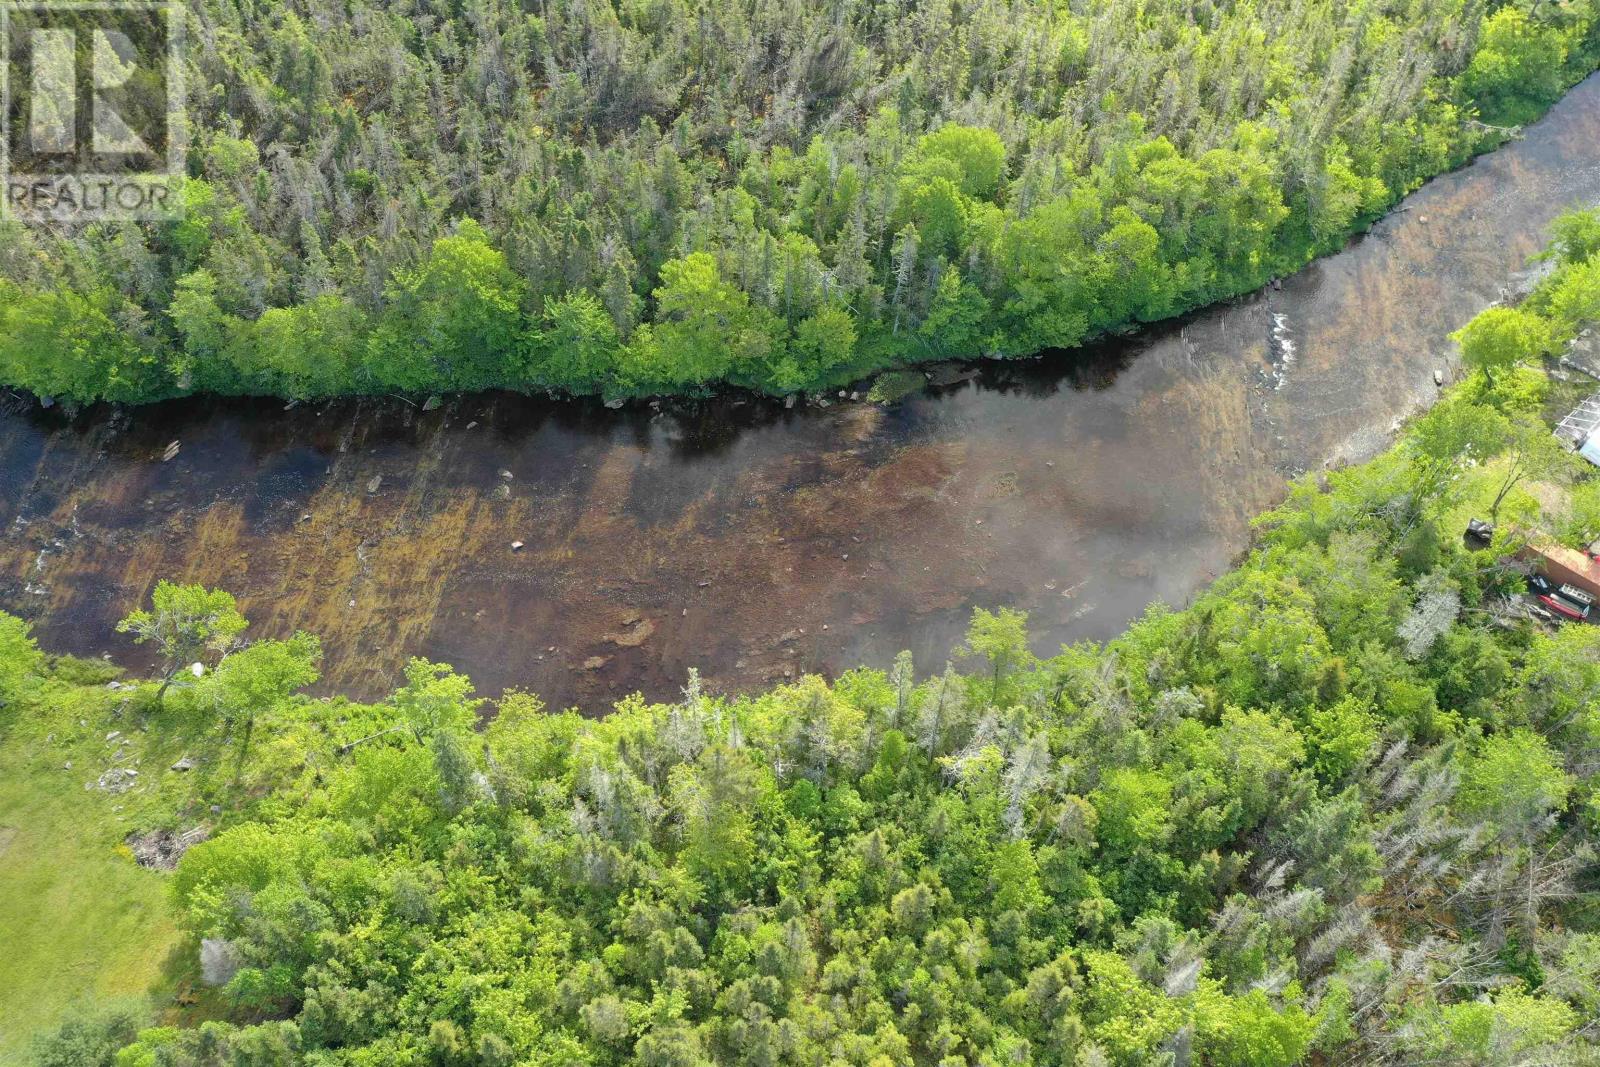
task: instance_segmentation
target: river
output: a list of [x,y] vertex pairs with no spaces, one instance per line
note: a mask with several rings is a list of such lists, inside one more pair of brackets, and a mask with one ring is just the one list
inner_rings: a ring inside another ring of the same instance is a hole
[[147,659],[112,628],[163,577],[226,587],[237,594],[259,637],[310,629],[325,640],[324,688],[372,698],[393,687],[408,656],[445,661],[472,675],[486,696],[515,685],[595,714],[631,691],[670,698],[694,665],[714,691],[746,690],[807,671],[887,664],[899,649],[912,649],[921,672],[940,669],[975,606],[1012,605],[1029,611],[1037,651],[1115,634],[1155,600],[1181,606],[1249,544],[1249,518],[1282,498],[1287,478],[1331,463],[1364,459],[1384,446],[1399,420],[1426,404],[1455,358],[1446,334],[1503,293],[1540,246],[1547,221],[1571,205],[1600,202],[1600,75],[1573,91],[1519,140],[1423,187],[1363,238],[1275,287],[1114,342],[1019,362],[938,369],[928,386],[890,405],[848,400],[794,407],[734,396],[658,410],[502,396],[451,398],[429,412],[397,399],[319,403],[195,400],[67,417],[11,402],[0,417],[0,606],[33,620],[46,647],[144,666]]

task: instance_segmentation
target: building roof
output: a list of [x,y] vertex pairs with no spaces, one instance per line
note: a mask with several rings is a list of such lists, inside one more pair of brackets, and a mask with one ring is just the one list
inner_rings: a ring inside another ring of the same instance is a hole
[[1530,543],[1519,554],[1557,582],[1570,584],[1600,600],[1600,564],[1581,551],[1549,543]]
[[1578,454],[1596,466],[1600,466],[1600,429],[1590,433],[1578,450]]
[[[1586,399],[1557,425],[1555,433],[1568,447],[1577,447],[1581,451],[1595,444],[1595,436],[1600,433],[1600,391]],[[1586,454],[1594,462],[1599,462]]]

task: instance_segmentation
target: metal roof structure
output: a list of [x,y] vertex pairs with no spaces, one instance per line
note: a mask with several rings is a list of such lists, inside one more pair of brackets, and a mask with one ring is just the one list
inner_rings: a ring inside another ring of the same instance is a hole
[[1589,397],[1559,422],[1554,432],[1567,446],[1581,448],[1600,428],[1600,391]]

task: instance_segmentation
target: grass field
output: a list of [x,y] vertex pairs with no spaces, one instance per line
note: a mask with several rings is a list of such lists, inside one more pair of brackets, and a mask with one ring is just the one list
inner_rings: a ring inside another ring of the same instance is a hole
[[[144,806],[140,795],[113,796],[84,786],[109,765],[113,746],[104,742],[105,708],[82,707],[80,717],[64,722],[70,737],[59,729],[41,733],[20,708],[0,713],[0,964],[0,1067],[24,1064],[30,1036],[55,1025],[74,1001],[143,994],[164,983],[163,973],[179,937],[169,912],[165,875],[140,867],[121,844]],[[152,752],[140,761],[149,767]]]

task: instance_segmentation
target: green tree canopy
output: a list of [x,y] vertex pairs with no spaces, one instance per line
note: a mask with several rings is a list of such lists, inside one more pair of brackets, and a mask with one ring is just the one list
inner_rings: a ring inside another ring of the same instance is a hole
[[164,664],[162,695],[178,673],[196,662],[203,662],[207,656],[221,656],[231,651],[248,623],[237,610],[234,597],[224,590],[210,590],[198,585],[179,585],[162,579],[153,591],[151,608],[132,611],[117,624],[118,632],[133,634],[137,643],[154,643]]

